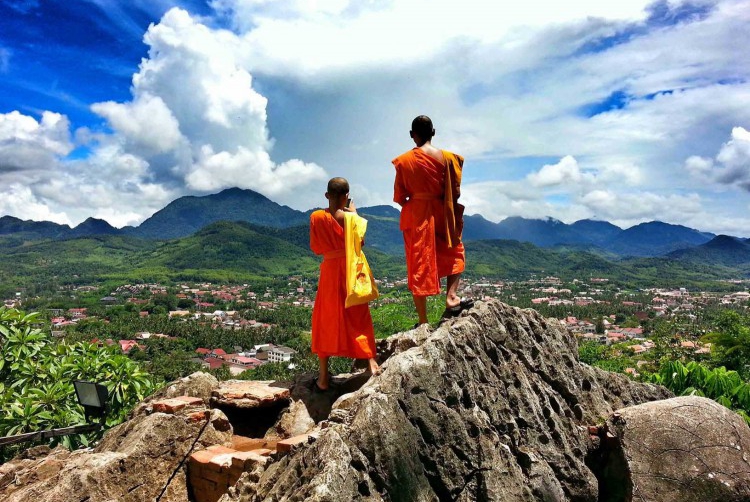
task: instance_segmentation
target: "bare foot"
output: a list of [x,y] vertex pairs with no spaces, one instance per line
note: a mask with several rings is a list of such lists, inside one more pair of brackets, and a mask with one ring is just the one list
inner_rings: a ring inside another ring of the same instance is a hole
[[374,358],[370,358],[368,362],[369,364],[369,369],[373,376],[381,375],[382,371],[382,370]]
[[320,375],[316,380],[314,385],[317,387],[317,390],[322,391],[327,391],[329,388],[329,376],[327,373],[324,377],[324,375]]

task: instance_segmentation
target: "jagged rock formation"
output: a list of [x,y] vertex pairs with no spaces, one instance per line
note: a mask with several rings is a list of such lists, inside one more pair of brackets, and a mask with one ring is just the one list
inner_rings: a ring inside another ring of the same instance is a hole
[[[379,500],[630,501],[636,493],[642,501],[688,500],[690,484],[674,483],[653,488],[659,499],[632,487],[645,487],[643,473],[656,473],[665,456],[648,456],[664,440],[666,452],[676,448],[695,449],[705,445],[690,443],[690,430],[698,428],[715,409],[676,405],[665,388],[633,382],[624,376],[598,370],[578,362],[576,341],[553,320],[491,300],[435,330],[422,328],[390,337],[379,344],[385,373],[369,380],[366,374],[335,378],[330,393],[312,393],[313,375],[305,375],[290,383],[275,382],[258,389],[234,383],[223,384],[197,374],[172,385],[134,410],[132,420],[110,431],[95,450],[71,453],[56,451],[33,460],[17,459],[0,467],[0,500],[70,501],[155,500],[157,490],[175,473],[162,501],[222,501],[299,500],[330,501]],[[711,487],[709,472],[730,473],[735,492],[715,491],[700,500],[732,501],[727,493],[742,494],[750,479],[745,459],[750,431],[739,418],[724,409],[711,438],[730,437],[739,450],[720,459],[712,449],[701,477]],[[678,434],[652,434],[655,409],[662,423],[676,423],[674,430],[686,430],[683,444]],[[189,462],[180,463],[196,444]],[[199,403],[184,396],[200,397]]]
[[599,493],[597,478],[585,462],[590,443],[588,432],[579,425],[602,421],[616,409],[670,396],[665,389],[632,382],[625,377],[594,369],[578,362],[576,341],[561,329],[556,321],[543,318],[536,311],[513,308],[492,300],[431,333],[424,328],[389,338],[380,348],[387,357],[384,374],[369,381],[359,390],[340,398],[334,405],[327,425],[316,442],[271,464],[257,480],[242,479],[224,500],[383,500],[551,500],[597,501]]

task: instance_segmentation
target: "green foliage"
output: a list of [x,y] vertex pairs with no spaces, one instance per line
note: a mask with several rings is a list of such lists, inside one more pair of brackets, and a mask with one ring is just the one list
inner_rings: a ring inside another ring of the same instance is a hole
[[579,344],[579,358],[581,362],[591,365],[594,365],[603,359],[606,348],[596,341],[584,341]]
[[684,364],[676,359],[662,364],[659,372],[648,377],[649,381],[663,385],[678,395],[694,395],[707,397],[730,409],[740,412],[741,416],[750,424],[750,384],[744,381],[737,372],[721,367],[710,369],[699,363],[694,361]]
[[745,378],[750,378],[750,317],[733,310],[723,310],[718,315],[716,321],[717,330],[707,335],[704,340],[714,343],[712,352],[715,364],[725,366],[740,373]]
[[[18,310],[1,308],[0,315],[0,407],[3,411],[0,421],[0,436],[11,435],[86,423],[82,407],[78,405],[73,386],[75,379],[99,382],[107,387],[109,398],[105,426],[113,426],[123,421],[132,406],[154,391],[155,381],[135,363],[115,349],[97,346],[86,342],[56,344],[40,327],[37,313],[26,314]],[[89,443],[98,433],[87,436],[56,438],[51,443],[61,442],[71,447]],[[10,448],[4,455],[13,453]]]

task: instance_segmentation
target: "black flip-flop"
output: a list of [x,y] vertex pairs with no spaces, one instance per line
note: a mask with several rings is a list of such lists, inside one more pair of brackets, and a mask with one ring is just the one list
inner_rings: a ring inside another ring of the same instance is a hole
[[456,317],[462,312],[471,308],[474,306],[474,299],[461,299],[459,304],[455,306],[446,308],[443,313],[440,319],[447,319],[451,318]]

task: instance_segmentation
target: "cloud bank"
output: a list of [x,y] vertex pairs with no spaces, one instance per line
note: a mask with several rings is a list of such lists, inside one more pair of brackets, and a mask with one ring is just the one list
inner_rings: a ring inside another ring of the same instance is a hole
[[[82,129],[53,111],[36,118],[13,111],[0,116],[0,182],[15,187],[14,199],[72,224],[94,215],[117,225],[138,223],[172,199],[185,194],[203,194],[234,186],[256,190],[279,202],[303,209],[322,204],[323,185],[328,176],[348,176],[359,205],[390,203],[393,175],[390,159],[412,146],[407,133],[412,117],[425,112],[436,121],[436,144],[466,156],[464,197],[468,213],[479,213],[494,221],[509,216],[606,219],[623,226],[658,219],[710,231],[750,235],[746,214],[750,187],[750,82],[750,0],[684,1],[568,2],[557,7],[536,0],[508,7],[485,2],[332,0],[319,2],[248,0],[214,0],[212,16],[197,16],[177,7],[170,10],[143,35],[149,51],[132,77],[130,99],[94,102],[90,107],[103,126]],[[18,203],[0,203],[0,212],[30,217]]]

